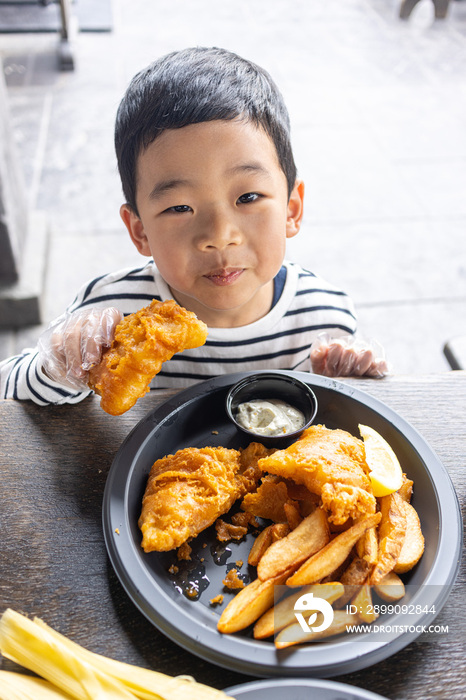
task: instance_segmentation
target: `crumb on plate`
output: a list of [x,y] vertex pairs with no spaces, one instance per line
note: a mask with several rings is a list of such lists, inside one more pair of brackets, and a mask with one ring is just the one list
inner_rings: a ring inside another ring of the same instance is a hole
[[245,587],[245,584],[243,580],[239,578],[237,569],[232,567],[228,572],[225,578],[222,582],[226,588],[233,589],[241,589]]

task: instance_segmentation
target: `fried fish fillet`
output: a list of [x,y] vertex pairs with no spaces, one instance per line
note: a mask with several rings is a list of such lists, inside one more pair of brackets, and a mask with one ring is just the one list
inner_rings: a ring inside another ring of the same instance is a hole
[[158,460],[152,466],[142,504],[139,526],[143,534],[142,545],[145,552],[156,551],[167,551],[178,547],[214,523],[217,518],[227,512],[235,501],[249,491],[256,488],[261,473],[257,465],[259,459],[271,452],[258,443],[253,443],[244,450],[229,449],[222,447],[186,448]]
[[373,495],[366,462],[363,442],[346,431],[339,429],[331,430],[322,425],[314,425],[307,429],[298,440],[286,449],[277,451],[259,461],[259,466],[262,471],[281,476],[300,484],[304,484],[311,492],[321,496],[323,507],[330,513],[329,520],[337,525],[345,523],[349,518],[358,519],[367,514],[374,513],[376,509],[376,501]]
[[170,360],[175,353],[204,345],[207,335],[207,326],[191,312],[178,305],[174,300],[162,301],[153,300],[150,305],[128,316],[116,327],[114,340],[110,348],[104,352],[101,362],[89,371],[89,386],[101,397],[101,408],[111,415],[120,415],[130,409],[149,389],[150,382],[160,370],[163,362]]

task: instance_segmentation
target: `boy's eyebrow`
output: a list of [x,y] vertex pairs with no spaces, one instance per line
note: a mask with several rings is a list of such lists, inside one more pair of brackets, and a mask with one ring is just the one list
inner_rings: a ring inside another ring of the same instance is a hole
[[244,172],[256,172],[270,177],[270,171],[260,163],[252,162],[250,163],[245,163],[237,165],[228,170],[228,173],[235,174],[240,174]]
[[[157,183],[150,192],[149,198],[154,201],[171,191],[179,187],[192,185],[191,181],[184,179],[169,179],[167,180],[163,180]],[[260,163],[251,162],[237,165],[234,166],[227,171],[228,174],[233,175],[240,174],[246,172],[255,172],[270,177],[270,172]]]
[[177,187],[189,185],[191,183],[187,180],[181,179],[172,179],[170,180],[165,180],[157,183],[151,191],[149,197],[151,200],[155,200],[162,196],[168,192],[177,188]]

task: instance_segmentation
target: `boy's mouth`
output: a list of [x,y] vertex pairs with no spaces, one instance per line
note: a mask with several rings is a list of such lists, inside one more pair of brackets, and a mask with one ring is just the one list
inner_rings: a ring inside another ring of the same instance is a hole
[[215,270],[204,276],[214,284],[218,286],[226,286],[236,281],[245,270],[242,268],[227,268],[223,269]]

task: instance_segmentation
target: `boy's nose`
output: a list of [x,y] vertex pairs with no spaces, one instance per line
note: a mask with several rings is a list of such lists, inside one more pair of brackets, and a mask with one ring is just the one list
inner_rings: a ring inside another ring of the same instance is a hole
[[238,245],[241,241],[241,232],[233,220],[224,213],[216,212],[203,220],[200,224],[200,229],[197,242],[199,249],[203,250],[211,248],[214,249],[223,249],[230,245]]

